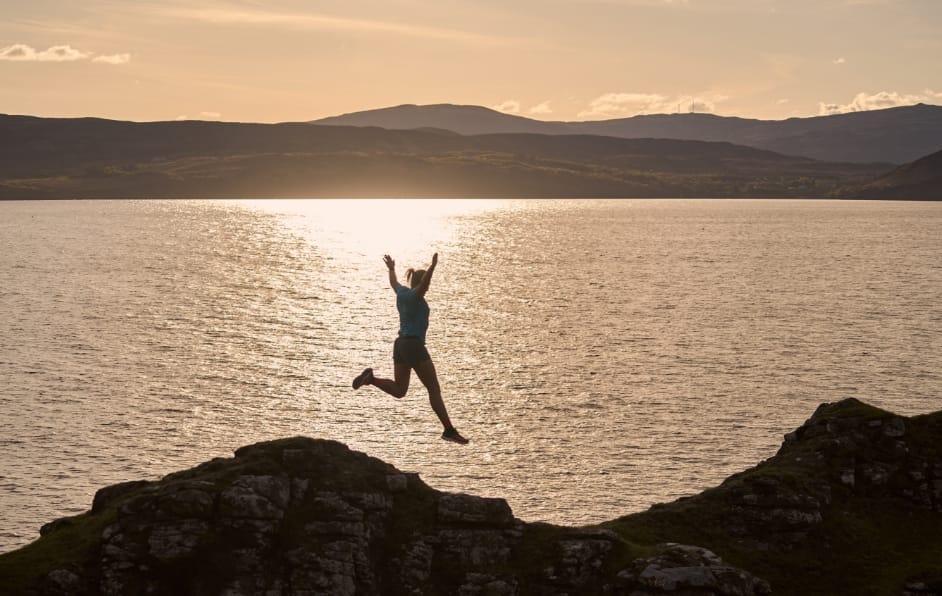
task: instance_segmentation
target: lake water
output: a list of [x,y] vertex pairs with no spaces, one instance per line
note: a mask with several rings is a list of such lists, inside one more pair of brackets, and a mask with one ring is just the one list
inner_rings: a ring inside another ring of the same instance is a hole
[[[158,478],[262,440],[298,435],[335,439],[420,475],[435,489],[506,498],[519,518],[573,525],[599,522],[706,489],[776,453],[784,434],[801,424],[819,404],[852,396],[907,416],[942,409],[942,203],[674,200],[575,201],[101,201],[0,203],[0,552],[36,539],[40,524],[87,510],[96,489],[120,481]],[[391,346],[398,322],[381,255],[393,254],[400,269],[427,264],[436,250],[441,258],[428,297],[433,315],[428,340],[452,420],[473,442],[464,448],[446,442],[417,378],[405,400],[396,400],[369,386],[353,392],[349,381],[366,366],[391,376]]]

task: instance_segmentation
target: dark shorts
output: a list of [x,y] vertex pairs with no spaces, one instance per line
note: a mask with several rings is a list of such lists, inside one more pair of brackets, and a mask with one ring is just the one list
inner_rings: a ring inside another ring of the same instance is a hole
[[415,337],[408,336],[397,338],[394,343],[393,356],[394,363],[400,364],[406,364],[412,368],[425,361],[430,360],[430,356],[421,338]]

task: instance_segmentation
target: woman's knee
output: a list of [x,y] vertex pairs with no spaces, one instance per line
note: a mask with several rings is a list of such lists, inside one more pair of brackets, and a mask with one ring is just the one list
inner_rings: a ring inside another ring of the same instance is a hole
[[397,398],[401,398],[406,395],[410,384],[411,370],[410,368],[399,363],[396,363],[394,374],[395,391],[390,393]]

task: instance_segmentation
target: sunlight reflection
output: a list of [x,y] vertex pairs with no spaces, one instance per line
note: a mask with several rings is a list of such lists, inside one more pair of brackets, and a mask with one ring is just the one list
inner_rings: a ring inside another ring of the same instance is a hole
[[237,203],[255,210],[288,216],[285,222],[313,244],[331,251],[326,257],[339,260],[339,264],[356,268],[365,259],[371,267],[386,253],[393,254],[399,264],[406,266],[418,266],[428,262],[433,252],[440,251],[453,240],[458,227],[454,219],[509,207],[514,202],[495,200],[367,199],[338,199],[334,200],[275,200],[241,201]]

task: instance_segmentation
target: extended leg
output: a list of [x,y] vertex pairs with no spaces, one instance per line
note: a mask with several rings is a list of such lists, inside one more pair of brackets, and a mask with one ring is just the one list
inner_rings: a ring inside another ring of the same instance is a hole
[[428,390],[430,405],[440,420],[444,428],[448,429],[452,427],[442,396],[439,382],[434,364],[430,358],[418,364],[415,369],[419,378]]
[[394,370],[394,380],[383,378],[373,377],[371,384],[377,387],[387,393],[397,398],[401,398],[405,396],[408,390],[411,374],[411,369],[407,364],[401,363],[395,363]]

